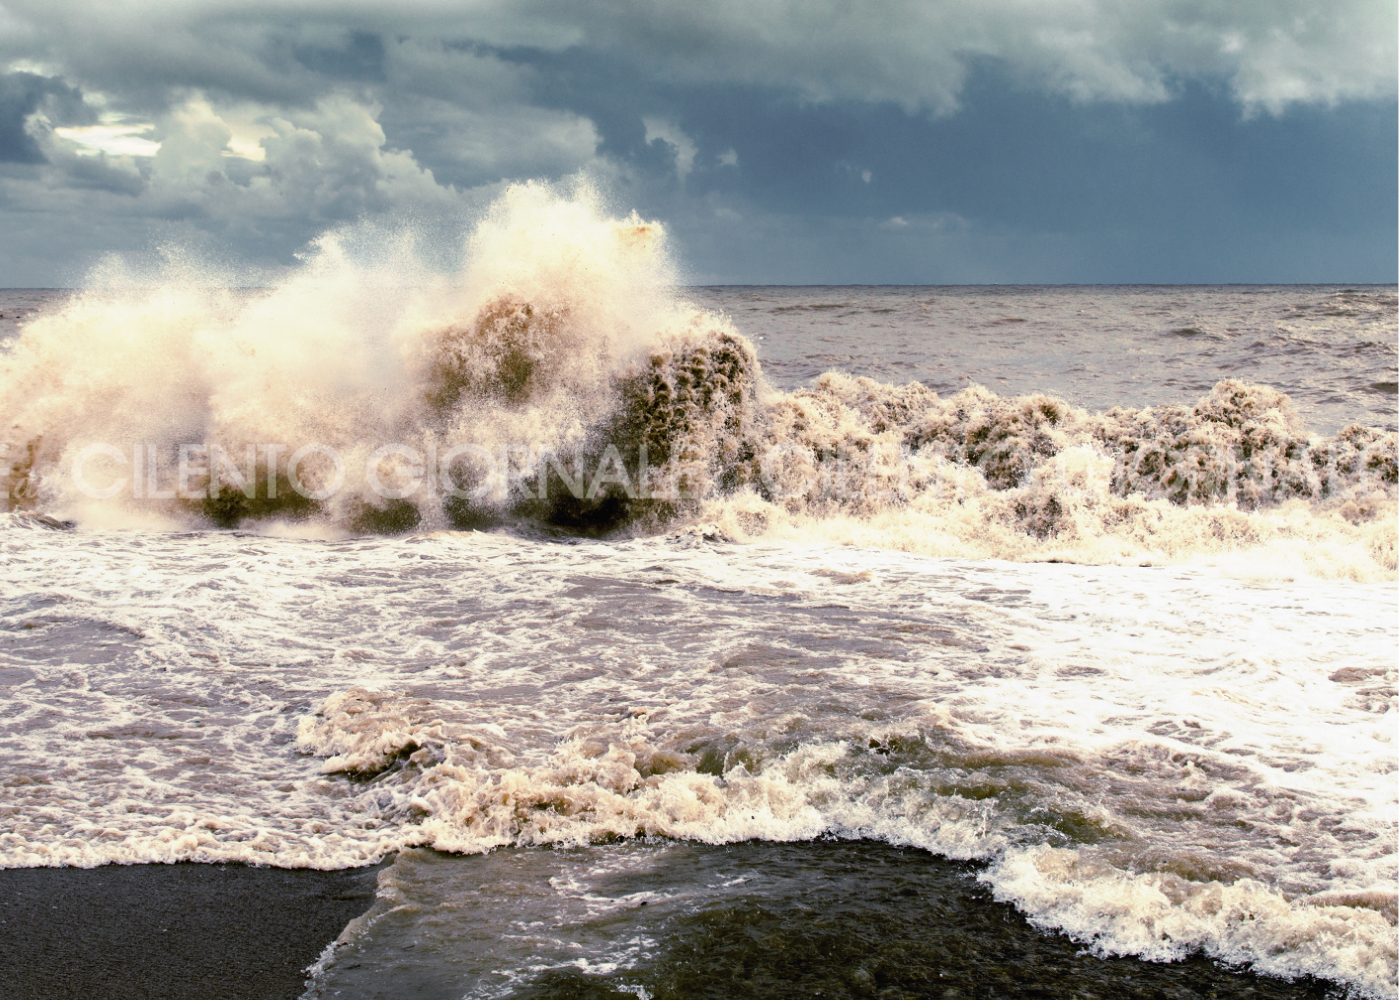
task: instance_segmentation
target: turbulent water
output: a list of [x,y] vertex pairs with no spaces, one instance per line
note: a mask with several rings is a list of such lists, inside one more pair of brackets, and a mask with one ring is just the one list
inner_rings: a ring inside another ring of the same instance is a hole
[[1396,979],[1396,293],[1394,287],[678,289],[660,226],[525,186],[509,192],[467,242],[462,269],[444,276],[402,259],[387,277],[330,237],[300,273],[274,288],[240,293],[198,286],[183,272],[144,290],[0,293],[0,441],[7,449],[0,588],[2,864],[14,866],[203,860],[333,868],[398,857],[380,876],[380,901],[322,957],[308,996],[699,996],[695,968],[723,968],[721,995],[772,995],[781,982],[859,997],[897,988],[933,996],[978,941],[992,900],[1015,906],[1043,957],[1041,989],[1087,979],[1075,951],[1167,961],[1204,957],[1287,981],[1308,975],[1364,995],[1393,995]]

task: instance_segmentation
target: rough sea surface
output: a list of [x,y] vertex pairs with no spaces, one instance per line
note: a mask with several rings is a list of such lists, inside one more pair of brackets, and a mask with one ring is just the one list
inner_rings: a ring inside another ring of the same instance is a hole
[[[8,513],[0,514],[0,864],[13,867],[197,860],[340,869],[398,856],[379,876],[379,899],[321,958],[308,997],[972,996],[985,989],[1114,995],[1208,985],[1219,995],[1393,995],[1396,987],[1396,290],[1393,286],[676,289],[659,227],[527,188],[512,191],[471,238],[461,274],[386,283],[328,242],[303,273],[276,288],[234,293],[179,283],[123,292],[0,292],[0,424]],[[287,457],[312,442],[324,447],[295,469]]]

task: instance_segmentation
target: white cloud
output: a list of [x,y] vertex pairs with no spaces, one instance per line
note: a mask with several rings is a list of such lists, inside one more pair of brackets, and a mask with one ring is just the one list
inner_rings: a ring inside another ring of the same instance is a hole
[[100,153],[146,157],[154,156],[160,148],[160,143],[143,138],[144,134],[152,131],[155,126],[148,123],[130,123],[112,122],[93,126],[71,127],[59,127],[54,129],[54,134],[81,147],[77,151],[79,155],[94,155]]
[[262,146],[263,141],[277,134],[275,129],[270,123],[269,109],[258,105],[247,104],[222,106],[219,113],[222,120],[228,127],[230,135],[225,148],[220,152],[223,156],[261,162],[266,160],[266,149]]
[[876,224],[875,228],[883,231],[927,234],[938,233],[947,234],[969,232],[972,228],[971,222],[958,215],[950,212],[912,213],[908,215],[896,215]]
[[454,193],[438,185],[431,172],[419,165],[411,153],[387,148],[385,135],[376,118],[380,108],[342,96],[324,99],[313,109],[270,118],[267,123],[273,133],[260,141],[265,156],[260,164],[247,163],[243,176],[223,154],[233,137],[232,129],[207,103],[194,101],[172,116],[166,139],[154,162],[153,189],[157,195],[196,198],[201,205],[233,222],[246,215],[262,218],[297,217],[329,222],[398,209],[450,204]]
[[[326,22],[287,26],[281,13],[236,6],[126,4],[119,19],[103,6],[87,13],[60,0],[50,7],[0,0],[25,19],[31,63],[82,88],[87,115],[45,99],[28,117],[26,126],[48,162],[0,173],[0,228],[15,230],[38,216],[51,219],[55,230],[74,218],[84,219],[93,240],[110,239],[112,220],[134,239],[170,226],[199,229],[258,259],[282,257],[326,229],[359,218],[394,215],[450,224],[482,200],[472,189],[519,177],[567,175],[595,165],[599,136],[589,118],[534,103],[529,69],[436,40],[395,37],[369,45],[370,64],[350,67],[364,77],[337,75],[336,58],[354,41],[332,11]],[[2,64],[14,39],[0,38]]]
[[[67,142],[56,130],[34,129],[49,161],[36,177],[11,177],[0,192],[30,212],[152,219],[191,219],[234,239],[249,239],[265,256],[273,244],[286,253],[331,225],[360,218],[417,213],[431,218],[463,211],[464,193],[442,184],[408,152],[390,148],[377,118],[379,106],[336,94],[307,109],[285,109],[256,117],[247,104],[225,110],[202,97],[192,98],[146,127],[153,138],[134,155],[119,144],[130,125],[61,130],[80,134]],[[251,152],[246,142],[235,138],[238,130],[261,129],[257,147],[263,159],[228,153]]]

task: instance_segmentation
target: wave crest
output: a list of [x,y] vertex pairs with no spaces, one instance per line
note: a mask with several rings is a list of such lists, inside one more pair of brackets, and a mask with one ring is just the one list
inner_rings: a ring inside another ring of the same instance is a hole
[[[305,272],[266,294],[242,295],[172,286],[132,296],[90,292],[30,324],[0,358],[0,408],[7,452],[7,507],[102,523],[151,514],[228,526],[312,519],[350,531],[386,532],[513,523],[584,533],[663,530],[679,519],[715,521],[738,537],[788,525],[862,521],[864,543],[906,547],[911,533],[925,535],[930,551],[1016,558],[1152,560],[1239,550],[1284,537],[1333,549],[1344,577],[1394,574],[1397,435],[1356,424],[1328,437],[1308,434],[1285,394],[1229,378],[1195,402],[1093,413],[1046,394],[1003,398],[978,385],[944,398],[919,383],[900,386],[831,371],[797,391],[779,392],[765,380],[755,348],[726,317],[692,307],[676,295],[662,227],[635,217],[611,220],[586,193],[568,198],[534,184],[510,189],[472,236],[464,270],[385,289],[327,238]],[[83,462],[112,487],[77,483]]]

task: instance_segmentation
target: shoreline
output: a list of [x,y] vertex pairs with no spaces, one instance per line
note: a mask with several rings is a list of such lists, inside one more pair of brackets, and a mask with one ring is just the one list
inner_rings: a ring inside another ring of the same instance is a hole
[[[306,972],[352,920],[373,907],[378,874],[392,859],[371,867],[325,871],[191,862],[0,870],[0,966],[4,997],[18,1000],[298,1000],[309,986]],[[924,930],[935,938],[945,996],[972,996],[988,989],[1007,997],[1041,996],[1072,984],[1081,996],[1206,996],[1283,1000],[1349,995],[1343,984],[1307,977],[1293,982],[1222,966],[1199,954],[1175,963],[1093,957],[1061,935],[1033,929],[1011,905],[993,902],[981,886],[967,881],[968,865],[908,852],[918,866],[938,870],[948,914]],[[713,966],[697,980],[686,973],[657,997],[744,995],[805,996],[803,977],[823,978],[844,960],[834,955],[792,966],[761,948],[742,980],[715,984]],[[710,961],[750,947],[748,920],[733,928],[695,927],[696,940],[670,942],[691,955],[663,955],[654,975],[675,964],[710,966]],[[519,996],[539,999],[602,995],[614,989],[607,979],[560,968],[520,985]],[[365,971],[334,986],[351,996],[389,996],[414,978],[412,965],[397,964],[393,976],[358,954]],[[867,842],[830,845],[815,841],[818,851],[906,852]],[[768,915],[769,932],[808,934],[776,912]],[[428,851],[425,857],[450,866],[461,864],[460,856]],[[381,928],[388,939],[396,935],[392,920]],[[419,985],[433,995],[430,975]]]

